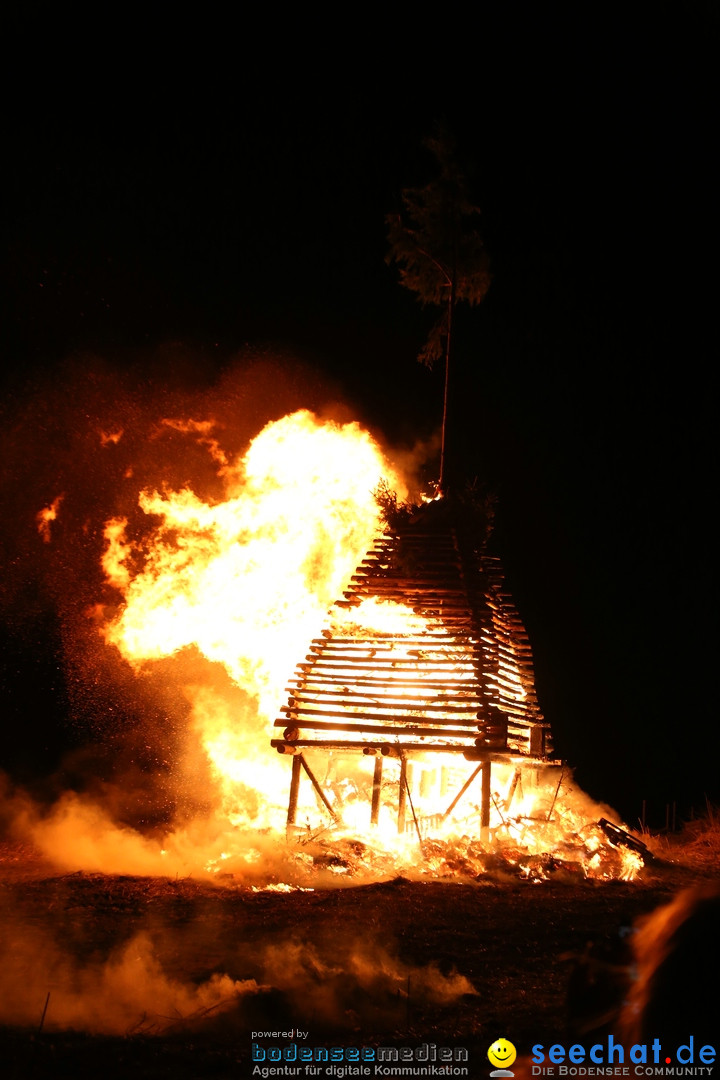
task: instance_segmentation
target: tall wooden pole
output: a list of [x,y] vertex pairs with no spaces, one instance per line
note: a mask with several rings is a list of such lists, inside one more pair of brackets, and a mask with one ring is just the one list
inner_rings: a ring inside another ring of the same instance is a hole
[[399,788],[398,811],[398,833],[402,835],[405,831],[406,804],[407,792],[407,759],[404,754],[401,759]]
[[449,393],[453,316],[455,303],[456,281],[455,269],[453,269],[448,306],[446,346],[445,353],[445,370],[442,425],[439,488],[441,492],[445,493],[448,481],[448,450],[447,439],[449,404]]

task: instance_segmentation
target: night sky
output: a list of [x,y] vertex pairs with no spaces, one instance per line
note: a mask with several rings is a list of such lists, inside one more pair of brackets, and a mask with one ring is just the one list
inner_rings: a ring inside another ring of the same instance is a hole
[[[98,363],[136,385],[206,387],[247,357],[279,356],[291,379],[296,364],[315,399],[343,397],[358,418],[403,447],[430,435],[440,422],[442,381],[414,361],[430,320],[386,263],[385,215],[399,208],[401,188],[430,180],[433,164],[421,141],[441,121],[454,133],[482,220],[494,280],[481,307],[457,313],[456,443],[468,477],[486,481],[500,497],[495,544],[533,645],[540,705],[554,727],[556,746],[590,794],[613,804],[635,825],[645,797],[651,822],[663,825],[667,801],[683,812],[720,798],[715,670],[715,411],[713,398],[720,229],[716,156],[718,16],[708,3],[648,7],[648,17],[536,10],[531,15],[479,16],[472,27],[448,16],[445,28],[366,23],[349,30],[300,22],[278,41],[273,27],[246,29],[237,40],[219,25],[161,27],[123,28],[85,54],[53,47],[52,28],[17,30],[26,64],[13,101],[6,101],[2,320],[4,427],[19,438],[32,425],[27,405],[43,386],[74,393],[70,375]],[[20,779],[55,768],[73,734],[65,725],[59,634],[51,601],[36,598],[24,614],[16,590],[3,605],[2,693],[7,730],[0,766]]]

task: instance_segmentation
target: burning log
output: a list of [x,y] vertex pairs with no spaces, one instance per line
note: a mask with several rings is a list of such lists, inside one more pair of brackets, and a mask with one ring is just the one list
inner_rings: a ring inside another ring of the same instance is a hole
[[604,818],[600,818],[597,823],[613,845],[620,847],[624,847],[634,852],[640,856],[644,862],[651,862],[654,858],[652,854],[644,843],[621,828]]

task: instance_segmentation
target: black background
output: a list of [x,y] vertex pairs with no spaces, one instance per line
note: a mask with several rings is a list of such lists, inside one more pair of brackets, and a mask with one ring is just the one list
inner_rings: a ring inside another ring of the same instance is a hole
[[[97,364],[137,386],[207,388],[250,354],[279,357],[290,377],[298,361],[315,400],[342,395],[358,418],[402,446],[431,434],[440,420],[441,378],[414,361],[429,319],[386,264],[385,215],[399,207],[401,188],[430,179],[433,164],[421,141],[440,120],[454,133],[482,215],[494,281],[480,309],[458,313],[456,441],[467,475],[487,481],[500,497],[495,543],[534,647],[539,697],[561,753],[593,796],[616,804],[632,824],[647,798],[649,819],[660,826],[673,799],[682,813],[720,796],[714,641],[715,367],[718,221],[716,153],[718,20],[711,5],[689,3],[581,12],[576,6],[516,9],[503,15],[443,8],[424,24],[416,10],[385,17],[297,13],[292,24],[197,21],[88,24],[13,22],[15,83],[5,103],[3,351],[4,425],[11,446],[29,435],[40,394],[74,395],[77,376]],[[60,625],[51,599],[29,580],[5,602],[2,656],[5,738],[0,764],[21,779],[55,768],[68,742]],[[19,520],[6,494],[7,559],[17,561]]]

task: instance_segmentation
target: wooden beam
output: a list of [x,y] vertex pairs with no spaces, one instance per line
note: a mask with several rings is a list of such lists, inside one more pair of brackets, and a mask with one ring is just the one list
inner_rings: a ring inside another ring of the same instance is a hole
[[[474,741],[476,734],[475,724],[460,728],[411,724],[374,724],[370,723],[360,724],[351,724],[339,722],[314,721],[308,720],[306,716],[299,716],[294,726],[302,730],[353,732],[382,735],[387,738],[394,734],[419,737],[450,738],[462,738]],[[275,726],[281,727],[287,724],[287,719],[275,721]],[[367,719],[381,719],[377,717]]]
[[374,766],[372,796],[371,811],[371,825],[378,825],[379,821],[379,816],[381,792],[383,768],[383,759],[382,755],[375,756]]
[[[414,752],[461,753],[466,756],[473,753],[474,748],[469,748],[467,744],[417,743],[390,743],[376,739],[343,740],[339,739],[296,739],[290,745],[294,748],[306,748],[333,749],[361,753],[365,747],[382,751],[383,747],[390,745],[406,752]],[[271,746],[275,747],[280,753],[284,752],[285,740],[271,740]]]
[[488,758],[483,764],[481,783],[481,824],[480,836],[482,841],[486,843],[489,838],[490,814],[491,780],[491,762]]
[[387,688],[389,693],[396,688],[411,688],[421,686],[426,689],[463,692],[469,696],[479,700],[482,696],[482,689],[478,686],[476,678],[464,681],[427,679],[417,680],[359,674],[350,679],[333,678],[331,672],[323,672],[316,674],[312,670],[293,679],[287,688],[290,693],[297,693],[298,689],[310,684],[328,686],[341,686],[348,682],[353,686]]
[[[350,720],[359,719],[381,719],[383,715],[402,712],[421,713],[426,720],[438,723],[460,723],[465,716],[471,725],[476,719],[477,707],[471,704],[465,707],[453,706],[445,706],[417,698],[413,705],[389,702],[384,705],[368,705],[361,711],[354,711],[347,708],[310,709],[300,705],[282,707],[281,712],[293,719],[306,716],[311,718],[336,717],[341,718],[346,717]],[[444,714],[437,717],[426,715],[430,713]],[[342,703],[336,702],[337,707]],[[378,715],[373,715],[374,710]],[[331,701],[328,705],[333,706]]]
[[403,753],[400,763],[399,797],[398,800],[398,833],[402,835],[405,831],[406,806],[407,790],[407,759]]
[[287,826],[292,826],[296,822],[300,775],[302,755],[293,756],[287,820]]

